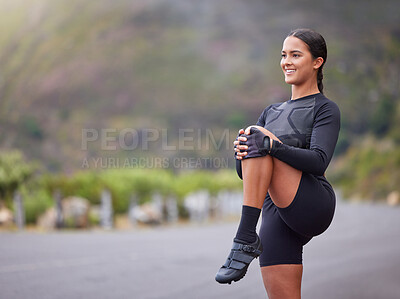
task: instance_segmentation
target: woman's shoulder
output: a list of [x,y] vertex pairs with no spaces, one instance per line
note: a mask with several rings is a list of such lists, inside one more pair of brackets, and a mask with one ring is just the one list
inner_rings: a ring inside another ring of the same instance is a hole
[[332,100],[325,95],[321,93],[317,95],[316,106],[315,108],[318,110],[321,108],[322,108],[332,109],[338,111],[340,114],[340,110],[338,105]]
[[337,119],[340,123],[340,110],[337,104],[323,94],[319,94],[315,103],[315,115],[316,119],[323,119],[327,117],[332,117],[333,119]]

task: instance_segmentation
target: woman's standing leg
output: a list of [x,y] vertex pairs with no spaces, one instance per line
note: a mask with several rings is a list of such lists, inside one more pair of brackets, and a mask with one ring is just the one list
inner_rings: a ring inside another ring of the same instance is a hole
[[269,299],[301,299],[301,286],[303,267],[302,265],[286,264],[282,264],[280,265],[274,265],[265,267],[261,267],[261,271],[265,288],[267,292]]

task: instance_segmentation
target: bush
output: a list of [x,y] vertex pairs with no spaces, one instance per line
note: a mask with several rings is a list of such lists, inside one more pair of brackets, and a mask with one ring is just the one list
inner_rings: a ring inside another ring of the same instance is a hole
[[163,196],[173,195],[177,197],[179,208],[182,208],[183,200],[186,195],[192,192],[205,189],[213,195],[217,194],[221,189],[240,189],[242,185],[233,170],[225,170],[216,172],[204,171],[189,171],[176,175],[167,170],[153,169],[111,169],[100,172],[90,172],[92,171],[81,172],[71,177],[67,177],[63,175],[43,177],[43,183],[47,188],[48,193],[51,194],[57,189],[61,191],[63,197],[70,196],[80,196],[88,199],[90,203],[96,205],[100,203],[101,193],[104,189],[110,190],[112,196],[113,206],[115,213],[125,213],[128,211],[130,200],[132,196],[137,196],[138,203],[142,204],[151,200],[151,195],[155,193],[159,193]]
[[8,204],[11,202],[13,193],[17,190],[33,176],[33,174],[37,167],[35,164],[26,162],[21,152],[17,150],[6,152],[0,152],[0,199],[5,199]]
[[163,170],[129,169],[118,169],[116,170],[106,170],[100,174],[101,185],[111,192],[113,200],[113,206],[116,213],[126,213],[128,210],[131,196],[137,196],[138,203],[141,204],[150,200],[153,193],[159,193],[163,195],[170,194],[169,190],[172,183],[172,175],[170,172]]
[[26,224],[35,224],[39,216],[45,212],[46,210],[54,205],[54,202],[50,194],[44,189],[40,189],[32,191],[28,191],[26,188],[22,188],[21,193],[23,200],[25,212],[26,220]]
[[[396,190],[399,191],[400,181],[400,149],[386,140],[378,140],[374,139],[364,141],[361,145],[353,145],[347,152],[338,162],[334,170],[330,174],[331,181],[342,189],[345,197],[350,197],[356,195],[363,198],[381,199],[385,199],[389,193]],[[378,143],[380,146],[376,146]]]
[[63,197],[72,196],[77,196],[82,197],[88,199],[91,204],[100,204],[100,199],[101,193],[104,187],[101,183],[99,176],[96,172],[89,172],[91,171],[83,172],[83,171],[77,173],[71,177],[68,177],[62,174],[58,175],[49,175],[43,176],[42,181],[43,185],[45,185],[49,193],[52,194],[57,190],[60,191]]

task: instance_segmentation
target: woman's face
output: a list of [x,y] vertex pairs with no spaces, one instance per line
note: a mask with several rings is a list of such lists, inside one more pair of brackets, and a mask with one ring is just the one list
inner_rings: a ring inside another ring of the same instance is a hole
[[321,65],[324,59],[320,58],[314,59],[311,54],[309,50],[308,45],[298,38],[293,36],[288,36],[284,41],[282,51],[281,67],[283,71],[285,78],[285,82],[289,84],[296,85],[302,85],[306,83],[314,83],[313,81],[314,79],[316,84],[316,76],[318,69]]

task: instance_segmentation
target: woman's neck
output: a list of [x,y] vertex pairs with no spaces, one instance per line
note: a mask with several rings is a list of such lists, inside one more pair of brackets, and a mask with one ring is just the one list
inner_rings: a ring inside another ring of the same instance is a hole
[[306,96],[309,95],[315,94],[320,92],[318,88],[318,86],[316,82],[312,84],[294,85],[292,85],[292,93],[291,100],[295,100]]

